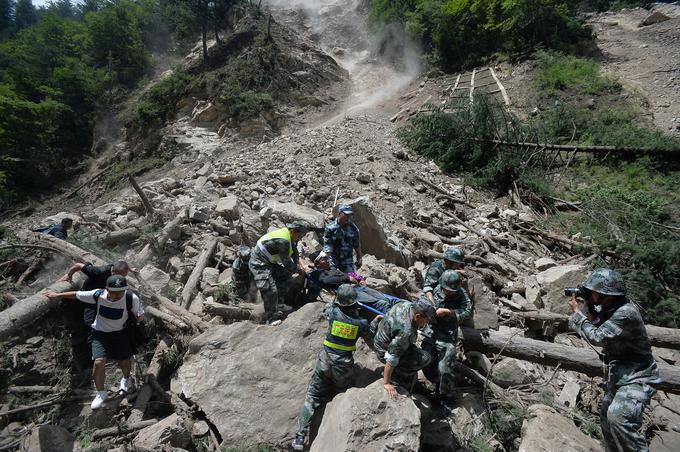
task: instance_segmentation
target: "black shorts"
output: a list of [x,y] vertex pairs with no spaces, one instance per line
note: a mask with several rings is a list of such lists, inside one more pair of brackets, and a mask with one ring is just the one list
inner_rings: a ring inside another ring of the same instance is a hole
[[111,332],[104,332],[93,330],[92,335],[92,359],[105,358],[117,361],[131,359],[133,352],[132,353],[131,341],[128,333],[125,329],[121,331]]

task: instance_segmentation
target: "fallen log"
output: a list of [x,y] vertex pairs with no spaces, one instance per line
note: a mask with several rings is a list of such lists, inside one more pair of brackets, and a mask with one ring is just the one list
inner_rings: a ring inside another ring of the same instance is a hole
[[92,435],[92,439],[96,440],[111,436],[124,434],[131,433],[144,428],[155,424],[160,421],[156,419],[150,419],[145,421],[141,421],[137,423],[131,424],[127,424],[123,423],[117,426],[101,429],[94,431]]
[[139,196],[141,200],[146,212],[146,216],[148,216],[155,223],[155,211],[143,190],[139,185],[133,175],[129,175],[129,180],[134,189]]
[[146,408],[154,390],[153,386],[148,382],[151,377],[157,379],[162,369],[164,361],[164,354],[168,347],[168,343],[165,339],[161,339],[158,343],[155,350],[146,372],[146,380],[144,384],[141,388],[136,399],[130,415],[127,420],[130,425],[142,421]]
[[215,252],[217,246],[218,240],[217,238],[212,238],[207,244],[199,256],[192,272],[183,289],[181,297],[183,307],[188,310],[195,295],[196,288],[209,261]]
[[[647,333],[652,345],[656,347],[680,350],[680,329],[667,328],[651,325],[646,325]],[[513,312],[513,315],[524,320],[551,322],[563,330],[568,329],[568,322],[569,316],[546,311],[540,311],[517,312]]]
[[[570,346],[519,337],[500,332],[490,331],[483,333],[472,328],[462,327],[461,339],[466,351],[472,350],[487,353],[492,353],[545,365],[554,366],[559,365],[561,369],[574,371],[591,376],[603,377],[603,367],[602,362],[595,351],[591,349],[571,347]],[[658,389],[669,393],[680,394],[680,368],[662,363],[658,363],[662,381]]]
[[205,313],[212,315],[218,315],[231,320],[250,320],[253,311],[236,306],[222,304],[214,302],[204,301],[203,304],[203,309]]
[[136,240],[140,237],[140,231],[136,228],[132,227],[116,231],[108,232],[96,235],[93,241],[97,242],[101,242],[109,246],[114,246],[128,244]]
[[184,331],[191,330],[191,327],[174,316],[168,313],[162,311],[158,309],[153,306],[147,306],[145,309],[145,313],[161,321],[171,330],[175,330],[175,332],[180,332]]
[[0,294],[0,302],[1,302],[7,306],[11,306],[19,302],[21,300],[12,294],[8,292],[4,292]]
[[188,216],[188,208],[185,207],[184,209],[180,211],[177,215],[171,222],[164,226],[160,235],[157,242],[158,246],[158,253],[162,252],[165,246],[169,239],[177,240],[181,233],[181,226],[184,222]]
[[8,388],[7,393],[12,394],[21,394],[44,393],[54,393],[58,392],[58,388],[51,386],[12,386]]
[[476,207],[463,199],[456,198],[449,193],[445,190],[433,183],[423,177],[416,176],[414,181],[421,182],[443,195],[452,202],[465,205],[465,206],[473,209]]

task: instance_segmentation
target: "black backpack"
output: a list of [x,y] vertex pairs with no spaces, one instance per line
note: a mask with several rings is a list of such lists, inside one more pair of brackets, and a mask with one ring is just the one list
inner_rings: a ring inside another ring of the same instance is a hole
[[[126,308],[128,313],[128,317],[124,329],[130,338],[130,342],[134,353],[136,353],[138,348],[139,347],[147,343],[149,339],[147,335],[144,322],[138,322],[136,317],[132,310],[133,298],[133,294],[130,290],[126,290]],[[103,289],[99,289],[94,292],[93,297],[95,301],[95,316],[97,315],[99,298],[105,290]]]

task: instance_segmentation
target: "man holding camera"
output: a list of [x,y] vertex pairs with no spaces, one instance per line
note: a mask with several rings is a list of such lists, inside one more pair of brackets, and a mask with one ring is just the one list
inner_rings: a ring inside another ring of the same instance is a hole
[[607,452],[648,451],[648,446],[644,433],[641,429],[644,409],[656,391],[653,386],[660,383],[658,368],[651,351],[651,345],[638,307],[627,299],[623,276],[616,271],[602,268],[594,271],[579,288],[565,290],[565,294],[572,297],[569,303],[574,312],[569,321],[570,327],[592,345],[603,347],[601,357],[606,365],[605,376],[606,385],[600,415],[605,444]]

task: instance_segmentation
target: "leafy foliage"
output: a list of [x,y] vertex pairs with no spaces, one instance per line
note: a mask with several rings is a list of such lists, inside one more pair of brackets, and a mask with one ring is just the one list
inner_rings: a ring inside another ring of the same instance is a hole
[[527,52],[540,45],[549,48],[566,50],[574,47],[579,41],[590,38],[590,32],[572,17],[565,1],[556,0],[371,0],[371,18],[376,23],[401,22],[410,33],[420,39],[431,52],[433,61],[446,69],[453,69],[478,63],[498,52],[514,54]]

